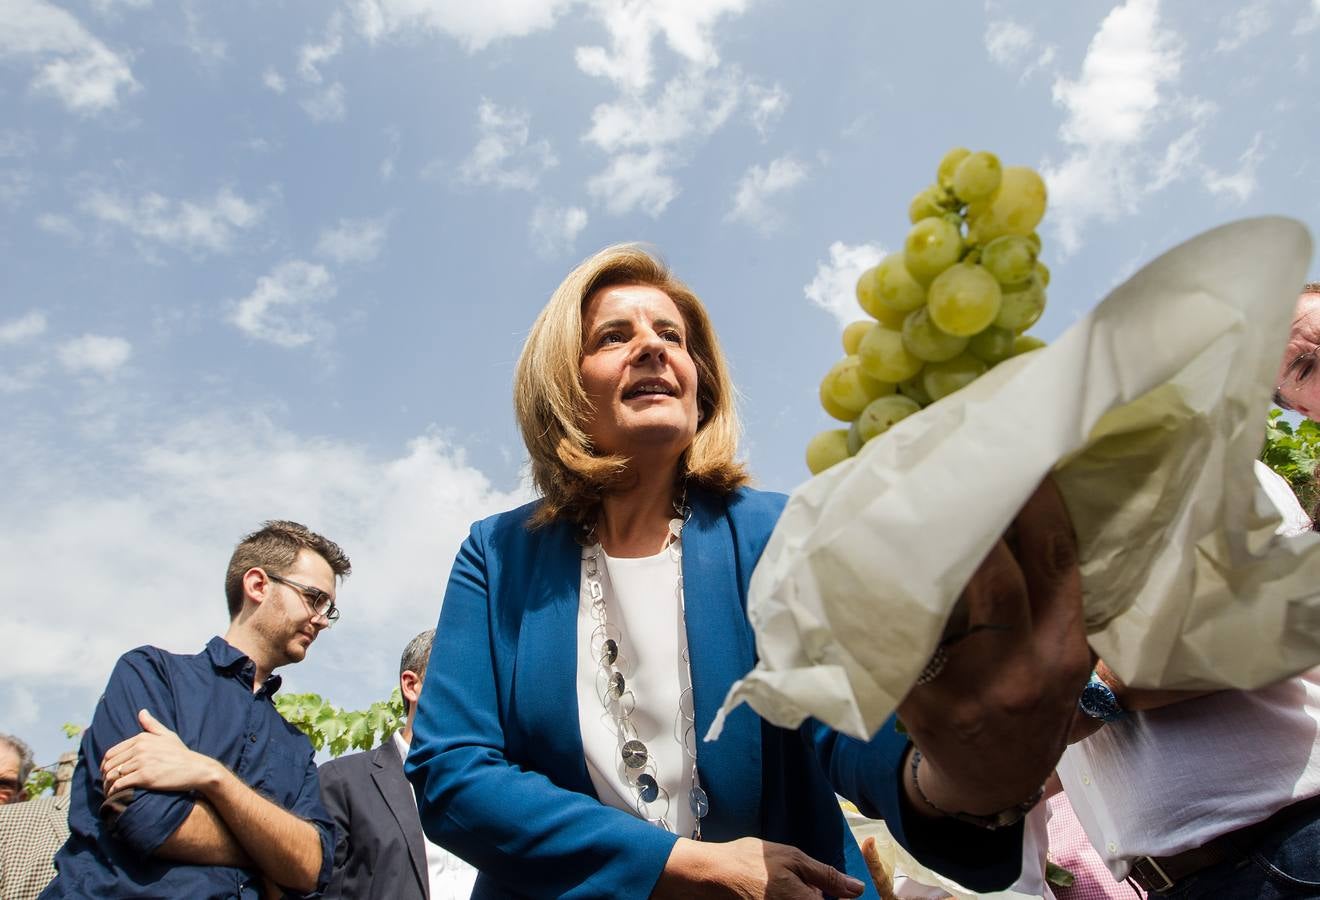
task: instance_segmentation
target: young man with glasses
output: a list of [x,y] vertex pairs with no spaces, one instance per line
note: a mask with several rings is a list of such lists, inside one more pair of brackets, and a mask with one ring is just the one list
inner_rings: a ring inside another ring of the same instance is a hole
[[239,543],[230,560],[225,582],[230,628],[195,655],[172,654],[147,645],[120,658],[81,743],[69,814],[70,838],[56,858],[57,876],[41,897],[253,897],[282,890],[297,897],[323,891],[333,862],[333,826],[320,801],[317,774],[310,742],[278,714],[271,699],[282,679],[273,670],[302,660],[317,636],[337,618],[336,582],[350,572],[349,560],[336,544],[292,521],[271,521]]

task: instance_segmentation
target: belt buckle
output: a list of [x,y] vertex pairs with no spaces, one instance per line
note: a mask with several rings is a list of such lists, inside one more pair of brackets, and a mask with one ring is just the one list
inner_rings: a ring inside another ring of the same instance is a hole
[[[1175,882],[1165,871],[1153,857],[1143,856],[1136,859],[1133,864],[1133,871],[1146,890],[1161,893],[1171,890],[1175,886]],[[1158,883],[1155,879],[1157,878],[1164,883]]]

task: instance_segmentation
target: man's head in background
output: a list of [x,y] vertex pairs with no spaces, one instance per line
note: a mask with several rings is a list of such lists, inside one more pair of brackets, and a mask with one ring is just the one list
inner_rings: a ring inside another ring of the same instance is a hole
[[405,739],[410,741],[413,723],[416,713],[418,700],[422,689],[432,646],[435,630],[429,629],[415,636],[407,645],[401,656],[399,682],[407,713],[407,719],[403,730]]
[[0,805],[25,800],[24,787],[34,767],[32,752],[25,743],[12,735],[0,734]]
[[1297,303],[1289,338],[1276,382],[1274,401],[1280,408],[1294,411],[1307,418],[1320,421],[1320,338],[1320,281],[1305,284]]

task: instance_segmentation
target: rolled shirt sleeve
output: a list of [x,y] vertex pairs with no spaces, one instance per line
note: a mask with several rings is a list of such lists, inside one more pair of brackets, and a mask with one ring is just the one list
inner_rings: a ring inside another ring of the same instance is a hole
[[151,856],[185,821],[196,803],[192,792],[172,792],[141,790],[119,792],[107,803],[99,770],[104,755],[117,744],[142,732],[138,717],[138,710],[146,709],[167,728],[177,729],[173,692],[169,683],[169,674],[154,648],[139,648],[124,655],[116,665],[83,740],[84,761],[89,770],[90,789],[96,793],[89,800],[93,808],[97,808],[111,835],[126,844],[141,857]]
[[321,864],[314,892],[302,894],[289,892],[288,896],[300,898],[311,898],[320,897],[329,885],[335,859],[336,827],[321,798],[318,769],[309,743],[306,757],[302,785],[296,800],[290,811],[295,815],[312,825],[317,831],[321,849]]

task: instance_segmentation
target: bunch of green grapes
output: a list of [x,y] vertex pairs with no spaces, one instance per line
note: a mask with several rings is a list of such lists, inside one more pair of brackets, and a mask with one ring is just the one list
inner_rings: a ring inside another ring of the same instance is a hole
[[827,414],[850,425],[816,434],[807,447],[807,465],[814,475],[852,455],[867,442],[907,416],[961,388],[1007,358],[1044,346],[1038,338],[1024,334],[1043,314],[1050,271],[1039,259],[1042,244],[1036,230],[1046,210],[1046,187],[1038,173],[1027,167],[1003,166],[993,153],[956,148],[942,158],[934,182],[916,195],[908,210],[910,226],[903,248],[861,275],[855,289],[860,306],[872,318],[852,323],[843,332],[844,357],[831,368],[820,385],[820,401]]

